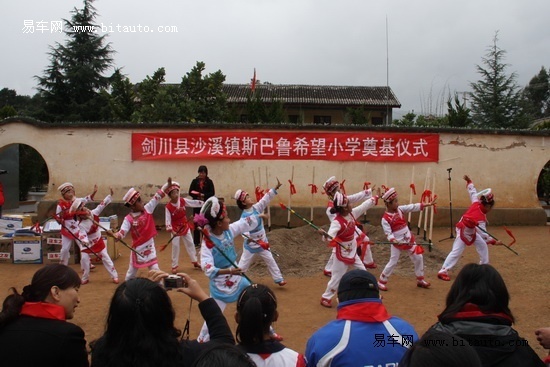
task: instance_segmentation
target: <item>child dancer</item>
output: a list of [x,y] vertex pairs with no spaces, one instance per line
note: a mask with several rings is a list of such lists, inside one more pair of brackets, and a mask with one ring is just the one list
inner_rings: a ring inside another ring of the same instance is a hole
[[[493,239],[485,233],[487,221],[486,214],[490,212],[494,205],[494,196],[489,188],[478,193],[468,174],[464,178],[466,185],[472,204],[456,225],[456,235],[451,252],[447,256],[441,269],[438,273],[438,278],[445,281],[450,281],[450,277],[448,273],[456,264],[460,258],[466,246],[475,245],[477,251],[480,257],[480,264],[489,264],[488,244],[495,245],[502,245],[502,242]],[[477,231],[478,225],[483,231]]]
[[[236,302],[239,295],[250,283],[239,267],[235,266],[237,257],[234,242],[234,238],[257,227],[259,219],[257,215],[251,215],[231,223],[224,204],[215,197],[211,197],[204,203],[199,214],[194,217],[196,228],[202,228],[203,237],[201,245],[201,266],[206,275],[210,280],[210,293],[222,311],[222,313],[228,303]],[[204,322],[198,338],[199,342],[205,342],[209,340],[208,328]]]
[[328,232],[321,232],[326,237],[331,238],[331,246],[335,246],[335,256],[332,267],[332,276],[328,283],[325,291],[322,296],[320,303],[323,306],[328,308],[332,307],[332,299],[336,292],[341,279],[350,265],[359,269],[366,270],[365,266],[357,254],[356,230],[356,218],[365,213],[369,209],[376,205],[379,196],[372,196],[357,207],[352,208],[347,197],[343,194],[339,192],[334,194],[333,207],[330,211],[336,215],[331,224]]
[[420,211],[425,207],[433,206],[437,200],[435,199],[428,203],[420,203],[404,205],[399,206],[397,193],[393,187],[386,191],[382,197],[386,206],[386,211],[383,216],[381,222],[383,230],[387,237],[388,241],[394,243],[391,247],[391,253],[389,261],[380,275],[378,283],[379,289],[386,292],[388,289],[386,285],[389,278],[398,262],[401,251],[406,251],[414,265],[417,282],[417,286],[421,288],[429,288],[430,284],[424,278],[423,255],[422,257],[423,250],[421,246],[416,244],[414,235],[409,230],[405,216],[406,213]]
[[[165,191],[171,184],[171,178],[168,178],[168,182],[163,185],[156,193],[147,204],[143,204],[139,191],[134,188],[130,188],[123,198],[124,205],[130,208],[131,213],[125,216],[119,231],[112,235],[117,239],[123,239],[130,231],[132,238],[132,246],[137,252],[132,251],[130,256],[129,267],[125,277],[126,281],[136,277],[138,269],[146,267],[150,270],[160,270],[158,264],[154,240],[157,233],[154,220],[152,213],[161,200],[165,195]],[[141,254],[137,256],[136,252]]]
[[75,199],[69,211],[76,214],[79,220],[78,225],[78,241],[81,253],[81,259],[80,263],[83,271],[81,282],[83,285],[89,283],[89,278],[91,261],[90,256],[98,256],[102,261],[105,268],[112,278],[113,283],[118,284],[119,282],[118,275],[113,262],[109,255],[104,241],[101,235],[101,230],[99,226],[99,215],[103,210],[112,200],[113,191],[110,187],[110,194],[106,196],[104,200],[95,208],[91,210],[85,207],[83,201],[79,199]]
[[194,268],[201,269],[197,261],[197,256],[189,224],[186,215],[186,207],[199,208],[205,203],[201,200],[185,199],[180,197],[180,183],[173,181],[171,186],[166,189],[170,200],[165,207],[165,218],[166,230],[172,233],[172,259],[171,270],[173,274],[177,274],[180,250],[180,243],[183,242]]
[[[362,250],[361,257],[366,268],[373,269],[377,267],[376,262],[375,264],[370,246],[368,243],[368,238],[359,226],[356,230],[358,246]],[[329,199],[326,212],[329,222],[332,222],[336,215],[330,211],[333,206],[334,193],[340,192],[340,185],[335,176],[332,176],[324,183],[323,188]],[[358,203],[368,199],[372,196],[372,190],[368,189],[348,196],[348,200],[350,204]],[[331,255],[323,271],[323,274],[330,277],[332,275],[331,270],[335,254],[335,248],[333,248]]]
[[[256,256],[260,256],[264,261],[275,283],[282,287],[287,284],[283,277],[279,268],[269,248],[268,241],[262,219],[259,217],[257,226],[245,235],[251,239],[245,238],[243,245],[243,253],[237,266],[244,272],[248,270],[253,261]],[[245,191],[241,190],[237,190],[234,197],[237,202],[238,207],[243,211],[241,217],[244,218],[254,215],[259,215],[264,212],[270,201],[277,195],[277,190],[283,185],[277,179],[277,185],[266,193],[259,202],[254,204],[249,194]]]
[[[60,251],[60,263],[64,265],[68,265],[70,254],[70,250],[74,240],[75,239],[74,232],[78,230],[77,226],[77,222],[74,216],[69,213],[69,210],[76,197],[75,194],[75,190],[73,184],[69,182],[66,182],[58,187],[62,197],[58,202],[56,209],[56,219],[61,225],[61,233],[62,247]],[[94,191],[83,199],[84,203],[92,201],[97,191],[97,185],[94,185]]]

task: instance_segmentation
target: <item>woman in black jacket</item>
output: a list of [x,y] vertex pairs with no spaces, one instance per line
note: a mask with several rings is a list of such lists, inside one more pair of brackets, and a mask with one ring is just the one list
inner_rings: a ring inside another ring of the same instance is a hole
[[79,302],[78,292],[81,282],[79,275],[70,267],[59,264],[52,264],[39,269],[34,275],[30,284],[24,287],[21,295],[15,288],[11,288],[12,293],[4,300],[2,310],[0,314],[0,348],[1,362],[3,366],[80,367],[89,365],[84,332],[80,327],[65,321],[73,318],[75,310]]
[[[198,169],[198,176],[192,180],[188,192],[191,197],[196,200],[200,200],[205,201],[214,196],[215,194],[215,189],[213,181],[208,177],[208,169],[205,165],[201,165]],[[195,229],[193,233],[195,247],[200,247],[201,241],[201,230]],[[200,214],[200,208],[193,208],[193,214]]]
[[431,328],[448,332],[461,337],[476,350],[484,367],[504,367],[511,366],[534,367],[544,367],[544,364],[525,339],[521,338],[512,327],[515,320],[509,308],[509,301],[510,297],[504,280],[495,268],[488,264],[467,264],[460,272],[450,289],[446,301],[446,307],[438,317],[440,321]]
[[158,283],[169,275],[159,270],[150,270],[149,279],[137,278],[124,282],[117,288],[110,304],[105,333],[97,340],[91,343],[92,354],[91,367],[170,367],[191,366],[199,354],[213,342],[234,344],[234,338],[227,322],[216,302],[205,293],[197,282],[184,273],[179,273],[187,286],[175,290],[185,293],[198,302],[199,309],[209,328],[212,342],[199,343],[195,340],[180,340],[181,332],[174,327],[175,313],[170,298],[164,288]]

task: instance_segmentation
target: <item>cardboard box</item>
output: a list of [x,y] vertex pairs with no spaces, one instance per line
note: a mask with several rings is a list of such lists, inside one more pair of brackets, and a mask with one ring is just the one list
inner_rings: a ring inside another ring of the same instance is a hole
[[[43,260],[45,264],[58,263],[60,259],[60,253],[62,245],[61,235],[60,232],[43,232],[41,238],[41,244],[43,255]],[[69,264],[76,264],[80,262],[80,253],[77,249],[74,242],[70,250]]]
[[13,261],[13,241],[11,237],[0,237],[0,263],[12,263]]
[[118,226],[118,219],[117,215],[111,215],[113,216],[105,217],[100,217],[99,224],[103,227],[110,230],[115,231]]
[[0,218],[0,233],[14,233],[18,229],[22,229],[20,228],[32,226],[32,218],[28,215],[5,215]]
[[41,236],[13,236],[13,264],[42,264],[43,262],[41,239]]

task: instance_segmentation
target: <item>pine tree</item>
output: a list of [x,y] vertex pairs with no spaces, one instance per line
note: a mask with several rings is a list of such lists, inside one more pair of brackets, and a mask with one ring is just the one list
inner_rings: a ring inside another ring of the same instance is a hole
[[105,39],[105,35],[101,36],[95,31],[99,27],[94,23],[97,14],[92,4],[93,0],[84,0],[84,7],[81,9],[73,8],[71,20],[64,19],[64,33],[67,39],[64,45],[58,43],[49,51],[50,66],[45,69],[43,76],[37,77],[40,92],[44,98],[46,111],[51,115],[51,120],[95,121],[106,118],[102,113],[107,102],[105,95],[100,92],[109,86],[110,79],[103,74],[112,67],[113,61],[112,57],[113,51]]
[[505,71],[508,65],[503,63],[504,57],[506,52],[498,47],[497,43],[498,39],[498,32],[496,32],[493,40],[493,44],[488,48],[486,56],[481,59],[486,68],[476,64],[476,69],[481,76],[481,80],[470,84],[473,90],[472,97],[472,116],[474,123],[480,127],[487,128],[521,128],[527,126],[527,121],[524,116],[521,106],[521,94],[516,83],[516,74],[514,73],[507,75]]
[[523,91],[524,99],[525,97],[526,108],[533,119],[537,119],[550,116],[550,78],[546,69],[542,67],[539,73],[533,77]]

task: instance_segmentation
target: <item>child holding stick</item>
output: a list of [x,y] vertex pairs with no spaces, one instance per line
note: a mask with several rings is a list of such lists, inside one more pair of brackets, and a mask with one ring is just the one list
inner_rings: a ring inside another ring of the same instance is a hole
[[146,267],[150,270],[160,270],[158,264],[158,260],[155,247],[154,238],[157,234],[153,214],[155,207],[159,204],[161,199],[166,195],[165,191],[171,184],[171,177],[156,193],[147,204],[143,204],[140,193],[134,188],[130,188],[123,198],[124,205],[130,208],[131,212],[125,217],[119,231],[112,235],[117,239],[123,239],[130,231],[132,238],[132,246],[137,252],[132,251],[129,262],[129,267],[124,280],[129,280],[136,277],[138,269]]
[[166,230],[172,233],[172,237],[171,241],[172,247],[171,270],[173,274],[176,274],[179,266],[180,243],[183,242],[192,264],[195,269],[201,269],[197,261],[197,256],[189,224],[186,215],[186,207],[199,208],[203,205],[204,201],[191,199],[185,199],[180,197],[180,183],[173,181],[171,185],[166,189],[170,200],[165,207],[165,218]]
[[386,191],[382,197],[386,206],[386,211],[383,216],[381,222],[383,230],[387,237],[388,241],[392,242],[390,259],[379,277],[378,286],[381,291],[388,291],[387,285],[388,279],[397,264],[402,250],[406,251],[414,265],[417,282],[417,286],[421,288],[429,288],[431,284],[424,279],[423,250],[421,246],[416,244],[414,235],[409,231],[405,214],[410,212],[421,211],[424,207],[428,207],[434,205],[436,201],[435,199],[427,203],[420,203],[404,205],[399,205],[397,193],[393,187]]
[[[268,240],[262,219],[259,217],[257,226],[247,233],[243,245],[243,253],[238,264],[239,268],[246,273],[256,256],[262,257],[267,266],[268,270],[276,284],[282,286],[287,284],[283,277],[279,268],[269,248]],[[269,205],[270,201],[277,195],[277,191],[282,185],[278,179],[277,184],[274,188],[267,191],[259,202],[255,203],[247,192],[243,190],[237,190],[234,197],[237,202],[238,207],[242,210],[241,219],[253,215],[257,216],[264,212],[265,208]]]

